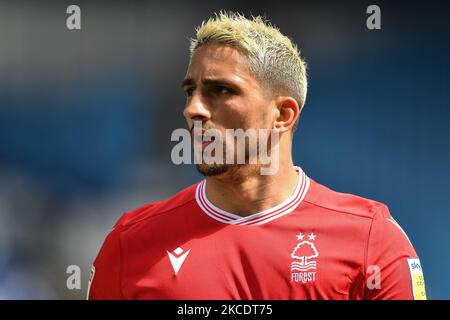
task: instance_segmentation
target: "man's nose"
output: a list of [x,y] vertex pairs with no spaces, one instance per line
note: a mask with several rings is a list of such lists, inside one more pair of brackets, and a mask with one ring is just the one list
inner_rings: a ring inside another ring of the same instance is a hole
[[194,93],[187,102],[183,113],[185,117],[188,121],[198,120],[205,121],[209,120],[211,115],[209,109],[206,104],[202,98],[200,94],[198,94]]

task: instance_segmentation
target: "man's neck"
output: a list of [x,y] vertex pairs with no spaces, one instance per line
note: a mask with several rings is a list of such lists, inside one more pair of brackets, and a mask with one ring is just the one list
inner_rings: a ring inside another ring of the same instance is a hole
[[249,167],[241,167],[235,170],[233,169],[217,177],[206,177],[206,195],[209,201],[222,210],[233,213],[240,216],[246,216],[267,210],[281,203],[290,197],[295,192],[299,177],[291,160],[284,164],[280,163],[279,169],[275,175],[261,175],[259,170],[255,170]]

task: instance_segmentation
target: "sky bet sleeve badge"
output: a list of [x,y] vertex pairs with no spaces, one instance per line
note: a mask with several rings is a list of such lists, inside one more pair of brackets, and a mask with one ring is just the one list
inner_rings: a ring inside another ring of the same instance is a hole
[[424,278],[420,261],[418,258],[409,258],[407,259],[412,283],[412,292],[413,294],[414,300],[427,300],[426,295]]

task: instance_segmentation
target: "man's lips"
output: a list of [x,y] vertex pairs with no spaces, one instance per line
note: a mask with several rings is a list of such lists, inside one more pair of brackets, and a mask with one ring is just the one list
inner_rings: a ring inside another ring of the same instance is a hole
[[191,135],[193,136],[194,144],[199,144],[200,142],[203,150],[210,144],[214,141],[215,141],[215,136],[205,137],[205,134],[207,130],[211,129],[213,128],[209,128],[207,129],[203,128],[201,133],[194,135],[195,131],[194,130],[194,126],[192,126],[190,132],[191,130]]
[[205,140],[204,141],[204,136],[203,138],[202,136],[200,141],[202,142],[202,149],[205,149],[206,147],[207,146],[213,142],[214,140],[215,142],[215,137],[211,137],[211,139],[208,139],[211,141]]
[[212,141],[205,141],[203,142],[202,143],[202,149],[205,149],[207,145],[208,146]]

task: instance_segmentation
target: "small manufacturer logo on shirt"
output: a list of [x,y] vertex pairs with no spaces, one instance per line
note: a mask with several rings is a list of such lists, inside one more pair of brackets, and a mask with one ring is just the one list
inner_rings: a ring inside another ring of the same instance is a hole
[[190,248],[189,250],[185,252],[181,247],[177,247],[172,253],[168,251],[166,251],[169,257],[172,266],[174,271],[174,274],[177,275],[180,269],[188,255],[190,251]]

